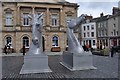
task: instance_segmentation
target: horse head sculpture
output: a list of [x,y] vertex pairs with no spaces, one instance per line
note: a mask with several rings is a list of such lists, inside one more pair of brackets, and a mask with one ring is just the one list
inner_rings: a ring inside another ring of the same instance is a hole
[[78,25],[82,25],[81,24],[85,19],[85,15],[84,14],[82,15],[76,19],[72,20],[68,23],[67,33],[68,43],[68,52],[73,53],[80,54],[78,53],[83,53],[84,51],[81,45],[80,45],[78,40],[74,34],[73,29],[78,28]]
[[32,43],[30,47],[29,52],[31,54],[35,54],[33,55],[38,54],[42,54],[43,53],[42,40],[42,29],[43,27],[41,22],[41,18],[43,15],[43,13],[39,14],[41,15],[33,14],[33,17],[29,16],[28,17],[32,19]]

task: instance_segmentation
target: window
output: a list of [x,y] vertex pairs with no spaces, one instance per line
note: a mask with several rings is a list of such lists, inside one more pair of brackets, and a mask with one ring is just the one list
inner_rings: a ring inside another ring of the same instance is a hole
[[111,36],[113,36],[113,32],[111,32]]
[[89,30],[89,26],[87,26],[87,30]]
[[106,46],[108,46],[108,40],[106,40]]
[[100,23],[98,23],[98,28],[100,28]]
[[84,27],[84,32],[86,30],[86,26],[82,26]]
[[58,26],[57,15],[58,14],[52,14],[51,18],[52,22],[52,26]]
[[116,20],[115,16],[113,19]]
[[116,30],[114,30],[114,37],[116,34]]
[[83,45],[85,45],[85,39],[83,42]]
[[86,40],[86,44],[88,44],[88,40]]
[[52,46],[56,47],[57,45],[58,47],[58,37],[56,36],[55,35],[52,39]]
[[5,45],[11,47],[12,47],[12,38],[10,37],[6,37],[6,40]]
[[91,32],[91,37],[94,37],[94,32]]
[[13,25],[12,18],[13,17],[11,12],[6,12],[5,19],[5,24],[8,25]]
[[94,25],[91,25],[91,30],[94,30]]
[[84,33],[84,37],[86,37],[86,33]]
[[114,25],[113,23],[113,27],[116,27],[115,23]]
[[72,15],[67,15],[67,26],[68,24],[72,19]]
[[104,36],[104,30],[102,30],[102,36]]
[[87,32],[87,36],[89,37],[89,32]]
[[25,47],[29,47],[29,38],[25,36],[24,38],[23,36],[23,45],[25,45]]
[[93,47],[95,44],[95,40],[93,40]]
[[24,13],[23,16],[23,26],[30,26],[30,20],[28,16],[30,14]]
[[104,22],[101,22],[101,27],[104,27]]
[[118,35],[118,31],[116,31],[117,36]]
[[99,37],[101,37],[101,31],[99,31]]

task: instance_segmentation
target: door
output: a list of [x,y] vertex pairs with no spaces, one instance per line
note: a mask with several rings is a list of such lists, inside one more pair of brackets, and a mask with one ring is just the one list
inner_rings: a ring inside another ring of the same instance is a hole
[[45,40],[43,36],[42,37],[42,41],[43,51],[45,51]]

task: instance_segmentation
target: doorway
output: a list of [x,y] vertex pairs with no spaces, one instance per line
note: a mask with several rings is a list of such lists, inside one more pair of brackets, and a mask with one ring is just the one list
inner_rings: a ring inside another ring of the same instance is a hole
[[42,41],[43,51],[45,51],[45,40],[43,36],[42,37]]

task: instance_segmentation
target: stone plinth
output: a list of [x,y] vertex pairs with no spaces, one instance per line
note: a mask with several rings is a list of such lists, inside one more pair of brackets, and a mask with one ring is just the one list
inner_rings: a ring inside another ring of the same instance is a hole
[[92,69],[96,69],[93,65],[93,60],[92,53],[90,52],[85,52],[81,54],[82,53],[78,54],[66,52],[63,52],[63,61],[61,62],[60,63],[71,71],[77,70],[81,70]]
[[43,55],[29,56],[25,56],[24,59],[24,63],[20,72],[20,74],[24,74],[33,73],[39,73],[52,72],[48,65],[48,56],[43,54]]

